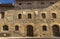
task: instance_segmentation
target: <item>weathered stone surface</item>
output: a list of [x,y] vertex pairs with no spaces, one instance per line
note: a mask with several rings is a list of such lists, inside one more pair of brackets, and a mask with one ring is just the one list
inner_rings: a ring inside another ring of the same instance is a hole
[[[3,9],[0,8],[0,10],[5,12],[5,18],[3,19],[2,20],[0,16],[0,33],[5,32],[6,33],[10,33],[10,36],[13,37],[27,37],[27,27],[28,25],[32,25],[33,27],[34,38],[35,37],[56,37],[52,35],[54,34],[53,33],[52,26],[55,25],[55,24],[60,26],[60,1],[56,1],[54,0],[55,3],[54,4],[50,4],[51,1],[31,1],[27,2],[25,1],[21,1],[21,3],[24,3],[21,5],[17,4],[20,3],[20,2],[16,2],[15,5],[16,6],[12,9],[1,8]],[[8,25],[9,26],[9,30],[7,31],[3,31],[3,25]],[[56,13],[57,18],[56,19],[52,18],[52,13]],[[47,26],[47,31],[43,31],[42,26],[45,25]],[[46,14],[46,19],[42,18],[41,14],[44,13]],[[28,15],[29,13],[32,14],[32,19],[28,19]],[[19,27],[19,31],[15,31],[15,26],[18,25]],[[18,19],[18,14],[22,14],[22,19]],[[25,3],[29,3],[32,2],[32,5],[28,5]],[[43,2],[46,4],[42,4],[42,5],[39,3]],[[34,12],[37,11],[39,12]]]

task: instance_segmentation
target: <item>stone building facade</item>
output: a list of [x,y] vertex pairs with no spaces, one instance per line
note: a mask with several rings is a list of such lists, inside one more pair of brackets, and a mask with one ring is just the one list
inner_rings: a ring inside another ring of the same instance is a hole
[[60,0],[15,0],[15,1],[14,5],[8,6],[9,5],[5,6],[5,5],[2,7],[0,7],[0,37],[60,37]]

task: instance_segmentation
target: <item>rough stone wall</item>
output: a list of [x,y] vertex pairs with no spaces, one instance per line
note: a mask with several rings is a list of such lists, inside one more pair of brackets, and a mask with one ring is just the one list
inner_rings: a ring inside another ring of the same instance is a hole
[[[33,5],[31,5],[33,8],[31,9],[31,6],[30,9],[24,9],[29,7],[26,7],[26,5],[20,9],[21,6],[20,5],[18,5],[17,6],[15,5],[15,9],[10,9],[10,10],[7,10],[5,11],[5,18],[4,19],[0,19],[0,28],[1,30],[0,31],[2,33],[4,32],[4,33],[9,33],[11,37],[27,37],[26,33],[27,34],[27,31],[26,28],[28,25],[32,25],[33,26],[33,30],[34,30],[34,37],[55,37],[55,36],[53,36],[52,27],[54,24],[56,24],[60,26],[60,1],[56,1],[56,3],[54,3],[55,4],[49,5],[50,0],[49,2],[47,1],[45,5],[39,5],[39,4],[41,1],[40,2],[37,2],[36,1],[31,3],[33,3]],[[3,25],[8,25],[9,26],[9,31],[3,31],[3,28],[2,27]],[[28,13],[31,13],[32,14],[32,19],[29,19],[27,18]],[[57,16],[57,18],[55,19],[52,18],[52,13],[56,13]],[[15,31],[14,27],[15,28],[15,25],[18,25],[19,26],[19,31]],[[45,25],[47,26],[47,31],[43,31],[42,26]],[[43,19],[41,15],[42,13],[45,13],[46,14],[46,19]],[[22,14],[22,19],[18,19],[18,14]],[[38,5],[36,9],[36,5],[35,4],[37,4]],[[22,2],[25,3],[25,2]],[[44,6],[44,7],[41,6]],[[44,8],[44,7],[46,7]],[[45,2],[45,1],[44,1]],[[38,3],[38,4],[37,3]],[[33,6],[34,6],[34,7]]]

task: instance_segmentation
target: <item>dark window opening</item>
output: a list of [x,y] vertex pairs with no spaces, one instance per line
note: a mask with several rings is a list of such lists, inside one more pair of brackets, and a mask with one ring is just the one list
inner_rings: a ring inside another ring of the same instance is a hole
[[47,31],[47,28],[44,24],[43,29],[43,31]]
[[1,12],[1,18],[5,18],[4,17],[5,12]]
[[28,14],[28,19],[31,19],[32,17],[32,15],[30,14]]
[[22,3],[19,3],[19,5],[22,5]]
[[52,13],[53,18],[56,18],[56,14],[54,13]]
[[44,4],[44,2],[39,3],[42,4]]
[[50,4],[54,4],[54,2],[50,2]]
[[8,30],[8,26],[6,25],[4,25],[3,28],[3,30]]
[[19,26],[16,25],[15,28],[16,31],[19,30]]
[[22,17],[22,15],[20,14],[18,14],[18,19],[21,19]]
[[27,3],[29,5],[32,3]]
[[42,18],[46,18],[46,17],[45,13],[42,13]]

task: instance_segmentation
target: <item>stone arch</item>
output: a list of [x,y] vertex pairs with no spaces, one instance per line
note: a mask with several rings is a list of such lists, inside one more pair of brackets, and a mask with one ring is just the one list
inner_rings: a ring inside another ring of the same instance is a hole
[[31,25],[27,25],[27,36],[32,37],[33,37],[33,26]]
[[60,36],[59,33],[59,25],[53,25],[52,27],[54,37],[55,36]]

